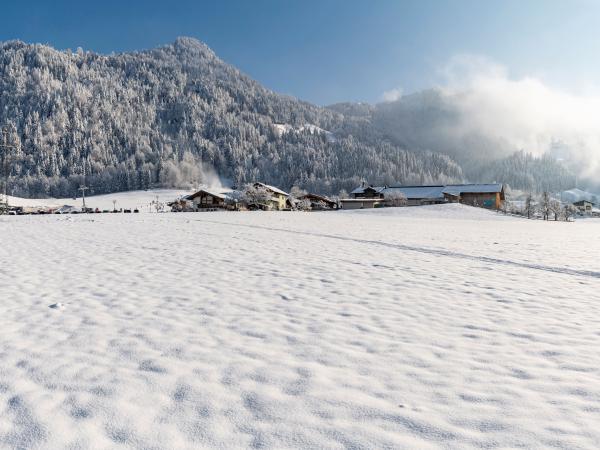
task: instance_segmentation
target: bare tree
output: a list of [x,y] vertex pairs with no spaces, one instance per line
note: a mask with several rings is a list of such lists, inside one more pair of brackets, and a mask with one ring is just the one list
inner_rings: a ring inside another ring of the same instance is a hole
[[535,209],[536,209],[534,200],[531,193],[528,193],[525,202],[524,209],[524,213],[527,217],[528,219],[532,218],[530,217],[535,214]]
[[384,198],[386,206],[392,206],[394,207],[405,206],[407,202],[407,199],[404,193],[397,191],[392,191],[384,194]]
[[269,203],[272,199],[272,194],[267,191],[264,187],[259,186],[255,186],[252,184],[250,184],[245,187],[244,193],[242,199],[247,205],[253,205],[265,207],[269,207]]
[[554,221],[558,221],[562,211],[562,205],[560,201],[555,199],[551,199],[549,203],[549,210],[554,216]]
[[300,210],[301,211],[310,211],[312,208],[312,204],[310,200],[306,198],[303,199],[296,202],[296,209]]
[[303,196],[307,194],[307,191],[297,186],[292,186],[291,190],[290,191],[290,196],[295,199],[298,199]]
[[546,190],[542,194],[540,204],[543,217],[544,220],[549,220],[549,216],[551,211],[550,208],[551,199],[549,194]]
[[565,221],[569,221],[571,217],[573,217],[577,212],[577,211],[576,207],[571,204],[565,204],[563,210],[563,216]]

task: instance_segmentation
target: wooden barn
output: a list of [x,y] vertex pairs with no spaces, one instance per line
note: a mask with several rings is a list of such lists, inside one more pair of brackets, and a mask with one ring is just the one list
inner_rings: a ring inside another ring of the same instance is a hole
[[445,186],[443,193],[448,202],[454,202],[491,209],[500,209],[501,203],[505,200],[504,185],[497,183],[493,184],[475,184],[449,185]]
[[338,203],[332,200],[327,197],[316,194],[309,193],[299,197],[299,200],[306,200],[310,202],[312,210],[333,210],[338,209]]

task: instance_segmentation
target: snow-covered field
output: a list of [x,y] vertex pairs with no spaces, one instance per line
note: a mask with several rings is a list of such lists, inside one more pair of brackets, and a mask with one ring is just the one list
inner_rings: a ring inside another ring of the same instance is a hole
[[[133,191],[91,196],[86,196],[86,206],[94,209],[97,208],[101,210],[113,210],[113,206],[117,209],[133,209],[137,208],[142,212],[156,211],[152,203],[158,200],[158,202],[165,203],[172,201],[183,195],[191,194],[191,191],[172,189],[151,189],[147,190]],[[58,199],[54,198],[42,199],[27,199],[16,197],[8,196],[9,204],[14,206],[33,207],[59,207],[65,205],[75,206],[80,208],[82,205],[82,201],[81,197],[75,198],[66,198]]]
[[458,205],[321,213],[266,212],[0,217],[0,448],[85,449],[274,448],[598,448],[600,443],[600,221],[555,222],[529,221]]

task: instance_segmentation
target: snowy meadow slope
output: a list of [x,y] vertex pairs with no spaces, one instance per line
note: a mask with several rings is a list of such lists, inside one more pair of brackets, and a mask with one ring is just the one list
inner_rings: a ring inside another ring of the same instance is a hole
[[592,220],[550,223],[522,220],[458,205],[319,213],[204,213],[1,217],[2,246],[0,257],[0,448],[446,448],[519,447],[598,448],[600,444],[600,308],[599,221]]

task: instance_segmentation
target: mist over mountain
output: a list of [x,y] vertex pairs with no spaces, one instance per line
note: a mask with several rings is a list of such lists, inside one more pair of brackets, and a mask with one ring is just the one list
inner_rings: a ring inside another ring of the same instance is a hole
[[207,46],[192,38],[179,38],[176,42],[156,49],[122,54],[101,55],[84,51],[58,51],[48,46],[12,41],[0,44],[0,125],[6,132],[5,141],[12,147],[2,155],[10,176],[9,192],[19,196],[73,196],[83,179],[95,194],[160,186],[188,187],[197,184],[216,184],[222,181],[236,185],[259,180],[289,189],[293,185],[325,193],[336,193],[341,189],[350,189],[364,180],[378,184],[449,183],[467,181],[501,181],[522,189],[563,189],[573,187],[573,177],[553,156],[536,156],[490,133],[464,129],[465,114],[454,97],[449,97],[434,89],[377,105],[346,103],[323,108],[272,92],[217,57]]
[[516,145],[509,134],[493,133],[479,123],[486,112],[484,107],[477,111],[467,110],[464,105],[469,103],[470,92],[448,93],[441,89],[431,89],[405,96],[392,102],[383,102],[373,106],[362,104],[337,104],[330,107],[334,111],[354,116],[358,120],[368,123],[379,138],[388,140],[394,144],[415,152],[429,151],[447,155],[460,164],[466,179],[473,182],[504,182],[515,188],[538,192],[546,190],[557,191],[572,187],[576,184],[575,174],[578,168],[575,164],[570,167],[558,161],[569,155],[568,150],[558,142],[554,142],[544,151]]

